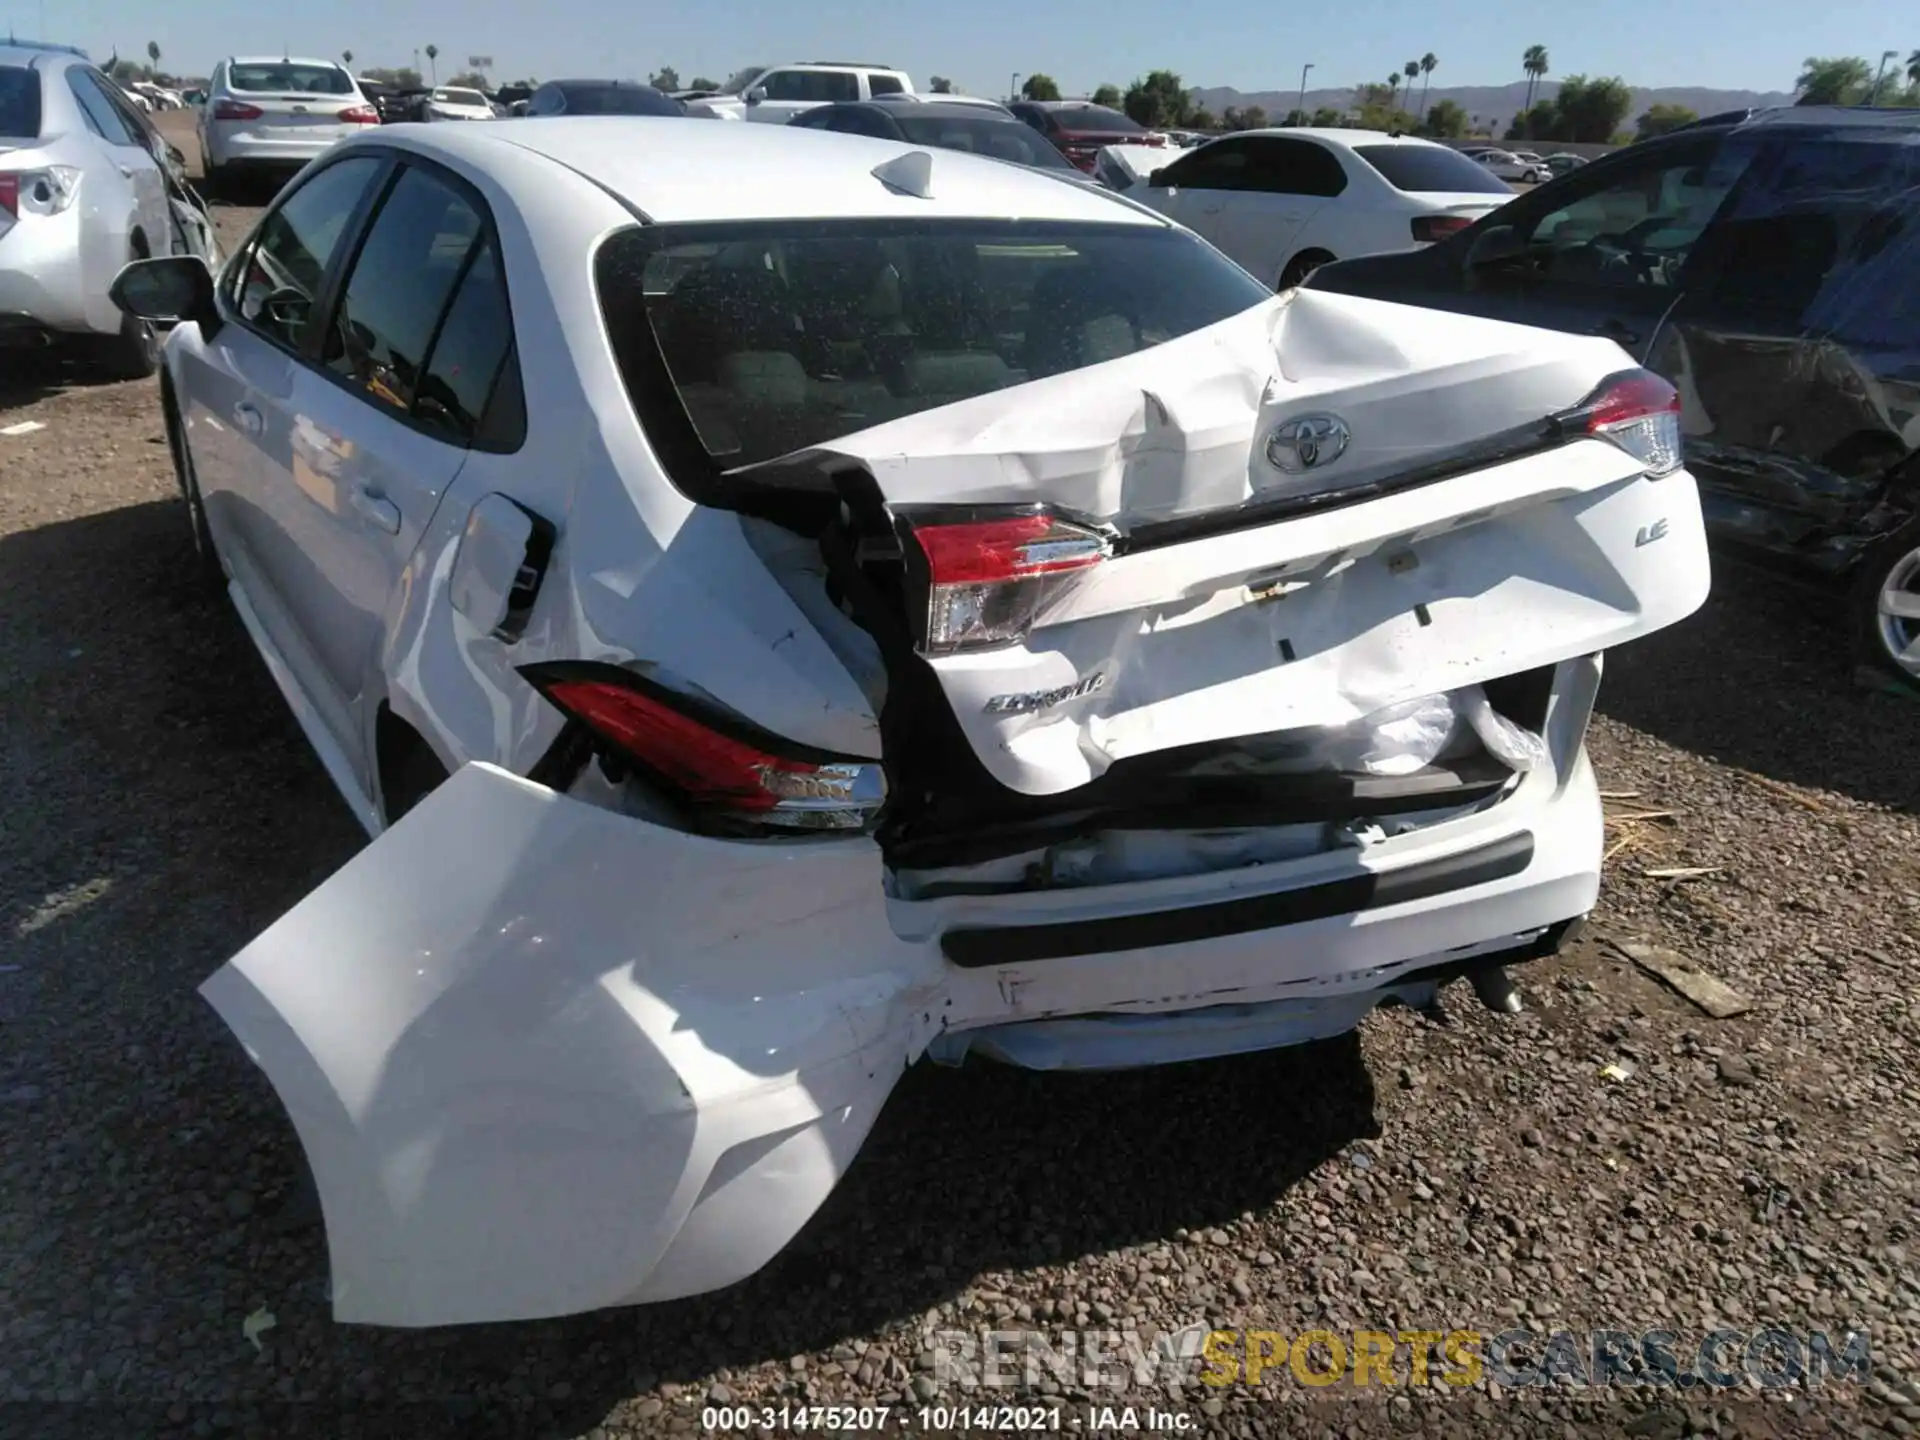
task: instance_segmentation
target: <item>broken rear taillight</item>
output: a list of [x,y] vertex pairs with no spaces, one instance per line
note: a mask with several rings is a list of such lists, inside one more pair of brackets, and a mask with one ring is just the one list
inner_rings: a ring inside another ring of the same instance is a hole
[[924,649],[930,656],[1020,642],[1110,551],[1108,538],[1099,532],[1041,511],[948,521],[918,518],[909,522],[911,534],[927,561],[928,605]]
[[1648,476],[1655,479],[1675,472],[1682,463],[1680,420],[1681,403],[1677,391],[1665,379],[1643,368],[1612,375],[1576,409],[1561,417],[1561,424],[1610,441],[1642,463]]
[[698,811],[789,829],[860,829],[873,820],[886,794],[881,765],[811,750],[786,742],[611,665],[560,663],[527,667],[522,673],[561,711],[590,732],[619,758],[634,763]]

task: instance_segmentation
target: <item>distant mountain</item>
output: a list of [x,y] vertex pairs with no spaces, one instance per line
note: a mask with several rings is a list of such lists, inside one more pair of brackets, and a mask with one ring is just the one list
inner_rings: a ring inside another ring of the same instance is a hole
[[[1656,104],[1681,105],[1702,116],[1739,109],[1792,104],[1793,92],[1763,92],[1692,87],[1634,88],[1627,124]],[[1528,95],[1524,80],[1501,86],[1433,86],[1426,98],[1428,104],[1450,99],[1469,115],[1478,117],[1482,129],[1491,123],[1502,128],[1523,108]],[[1241,92],[1227,86],[1193,89],[1196,100],[1218,117],[1229,106],[1240,108],[1258,104],[1276,121],[1300,103],[1299,91]],[[1324,106],[1343,111],[1354,104],[1354,90],[1350,89],[1308,89],[1304,105],[1309,113]],[[1558,93],[1558,81],[1546,80],[1536,87],[1536,99]],[[1417,82],[1411,88],[1410,112],[1417,114],[1422,90]]]

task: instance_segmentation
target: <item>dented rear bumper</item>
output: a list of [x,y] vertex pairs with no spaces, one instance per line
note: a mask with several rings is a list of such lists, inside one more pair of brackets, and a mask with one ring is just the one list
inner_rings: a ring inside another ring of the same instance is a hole
[[[903,1070],[943,1034],[975,1033],[1016,1062],[1006,1026],[1088,1014],[1147,1016],[1290,1001],[1345,1029],[1367,1006],[1327,997],[1370,995],[1431,965],[1520,943],[1591,906],[1598,887],[1600,811],[1591,773],[1580,759],[1564,774],[1533,774],[1497,809],[1300,870],[1292,865],[1138,885],[972,901],[939,913],[913,906],[922,933],[902,934],[902,907],[884,897],[880,850],[867,838],[767,844],[691,837],[565,797],[486,765],[467,766],[209,979],[202,990],[274,1085],[299,1135],[318,1188],[328,1234],[337,1320],[414,1327],[544,1317],[709,1292],[753,1274],[789,1242],[844,1174]],[[941,933],[965,921],[1073,923],[1158,912],[1418,865],[1519,832],[1532,837],[1524,866],[1491,880],[1357,911],[1168,945],[967,968],[942,955]],[[1250,1048],[1245,1026],[1215,1026],[1219,1043],[1142,1040],[1129,1060],[1110,1034],[1079,1064],[1135,1064]]]

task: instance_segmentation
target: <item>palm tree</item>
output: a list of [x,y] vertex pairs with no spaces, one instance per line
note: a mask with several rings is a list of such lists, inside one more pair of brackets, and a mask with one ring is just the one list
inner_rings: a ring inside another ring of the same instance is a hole
[[1430,91],[1431,73],[1437,68],[1438,62],[1437,57],[1431,52],[1426,52],[1418,63],[1420,71],[1425,78],[1421,106],[1423,119],[1427,109],[1427,96]]
[[147,47],[147,51],[153,73],[157,74],[157,69],[161,54],[161,50],[156,41],[149,40]]
[[1920,87],[1920,49],[1916,49],[1908,55],[1906,63],[1906,75],[1910,83]]
[[1545,46],[1536,44],[1528,47],[1523,55],[1523,69],[1528,77],[1528,83],[1525,113],[1531,113],[1535,91],[1538,81],[1549,72],[1549,57]]
[[347,67],[351,68],[353,61],[353,52],[349,49],[343,50],[342,55],[343,62]]
[[1390,97],[1390,103],[1393,109],[1398,110],[1398,95],[1402,77],[1399,71],[1391,72],[1389,77]]
[[1412,84],[1420,76],[1420,62],[1416,60],[1409,60],[1403,67],[1403,73],[1406,77],[1408,97],[1410,103]]
[[424,52],[428,59],[433,82],[437,87],[437,56],[439,52],[436,44],[429,44],[424,47]]

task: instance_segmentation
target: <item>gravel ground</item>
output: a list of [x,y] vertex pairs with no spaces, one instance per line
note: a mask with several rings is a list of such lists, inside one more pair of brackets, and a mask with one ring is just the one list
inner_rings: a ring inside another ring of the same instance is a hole
[[[909,1074],[848,1179],[789,1253],[731,1292],[647,1310],[436,1334],[336,1328],[327,1316],[325,1238],[302,1202],[298,1148],[268,1085],[193,991],[204,975],[351,854],[360,840],[226,606],[196,591],[151,383],[101,387],[52,380],[0,392],[0,428],[31,419],[46,428],[0,441],[0,789],[0,1429],[35,1434],[209,1433],[651,1435],[694,1431],[705,1403],[953,1398],[929,1369],[928,1334],[947,1329],[1333,1329],[1669,1328],[1690,1339],[1715,1326],[1870,1331],[1873,1379],[1769,1397],[1403,1387],[1332,1403],[1294,1383],[1136,1394],[1214,1434],[1434,1432],[1920,1433],[1919,1089],[1913,976],[1920,929],[1920,709],[1853,689],[1829,617],[1799,592],[1723,570],[1706,610],[1682,626],[1612,657],[1591,745],[1615,814],[1671,813],[1613,824],[1607,889],[1590,932],[1565,955],[1522,972],[1526,1012],[1497,1018],[1452,986],[1441,1017],[1382,1011],[1352,1037],[1287,1053],[1107,1077],[1045,1077],[980,1066]],[[1635,937],[1673,948],[1753,1000],[1748,1014],[1714,1021],[1609,949]],[[1069,1417],[1118,1395],[1055,1390]],[[1647,878],[1649,868],[1714,867],[1688,881]],[[250,1343],[242,1322],[264,1308],[277,1323]],[[222,211],[230,241],[250,212]]]

